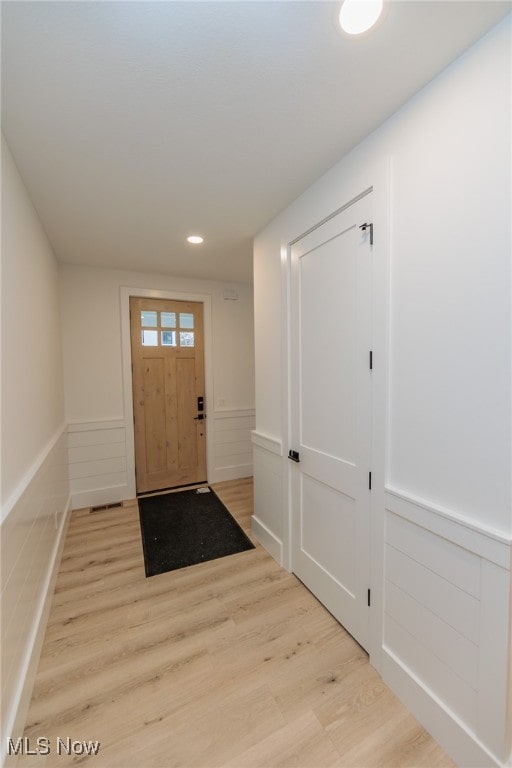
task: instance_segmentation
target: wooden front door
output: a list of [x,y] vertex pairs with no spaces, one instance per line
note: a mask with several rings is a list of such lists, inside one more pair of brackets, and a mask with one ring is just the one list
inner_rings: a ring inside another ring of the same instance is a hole
[[133,401],[135,442],[136,488],[139,493],[206,481],[206,440],[203,329],[203,307],[202,303],[131,297],[130,302],[130,321],[133,379]]

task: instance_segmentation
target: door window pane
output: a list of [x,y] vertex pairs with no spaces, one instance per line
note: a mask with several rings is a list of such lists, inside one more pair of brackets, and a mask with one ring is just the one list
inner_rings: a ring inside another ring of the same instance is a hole
[[[179,318],[180,328],[185,329],[194,329],[194,315],[191,313],[180,313]],[[187,345],[192,347],[193,345]]]
[[158,346],[158,331],[154,330],[142,330],[141,335],[142,333],[142,346]]
[[157,311],[150,311],[146,310],[141,312],[141,327],[157,327]]
[[194,331],[180,331],[180,347],[194,347]]
[[176,312],[161,312],[160,315],[161,319],[160,322],[162,328],[176,328]]
[[176,331],[161,331],[162,339],[162,346],[173,346],[173,347],[177,345],[176,335]]

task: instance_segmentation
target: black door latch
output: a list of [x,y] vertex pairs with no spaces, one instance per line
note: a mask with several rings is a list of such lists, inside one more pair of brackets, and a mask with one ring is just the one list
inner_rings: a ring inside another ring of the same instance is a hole
[[293,461],[298,463],[299,462],[300,462],[299,454],[297,451],[293,450],[289,450],[288,458]]

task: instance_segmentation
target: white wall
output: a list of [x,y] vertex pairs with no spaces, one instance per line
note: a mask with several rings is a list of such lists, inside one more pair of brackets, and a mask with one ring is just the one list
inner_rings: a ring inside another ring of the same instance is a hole
[[6,503],[22,481],[29,467],[64,421],[62,366],[60,338],[57,263],[21,180],[4,139],[2,145],[2,170],[4,185],[2,196],[2,407],[1,433],[3,450],[1,496],[2,504]]
[[[255,241],[256,393],[257,430],[281,439],[284,402],[274,395],[282,390],[282,367],[278,357],[282,327],[281,275],[280,253],[287,243],[343,202],[352,178],[384,156],[392,157],[392,185],[391,344],[391,382],[388,481],[421,496],[449,502],[449,506],[506,534],[511,528],[510,493],[510,219],[510,77],[507,22],[502,25],[449,68],[324,177],[261,233]],[[270,348],[266,341],[271,329],[275,343]]]
[[69,493],[60,336],[57,264],[47,239],[17,171],[8,147],[2,138],[2,282],[1,305],[2,335],[1,423],[2,517],[1,532],[2,588],[1,640],[2,656],[2,731],[4,737],[21,735],[46,622],[69,503]]
[[[247,284],[221,283],[134,272],[75,266],[62,264],[60,272],[66,415],[70,431],[70,471],[74,507],[112,502],[133,494],[133,447],[130,442],[131,400],[123,398],[126,391],[126,362],[123,358],[123,322],[126,327],[122,298],[127,289],[171,292],[186,296],[204,296],[211,308],[209,341],[207,340],[206,360],[211,386],[211,399],[207,402],[209,438],[209,481],[213,482],[252,474],[252,458],[250,431],[254,425],[254,342],[252,285]],[[224,300],[224,291],[236,292],[237,300]]]
[[511,531],[510,488],[510,362],[510,72],[509,27],[505,23],[422,94],[390,129],[387,149],[393,157],[393,246],[391,292],[391,385],[388,483],[431,500],[506,534]]
[[[389,552],[410,551],[418,534],[423,548],[439,553],[426,566],[423,550],[410,566],[421,578],[400,603],[397,590],[403,587],[404,568],[380,574],[383,616],[379,623],[384,675],[443,742],[460,760],[510,761],[506,730],[508,627],[510,582],[511,500],[511,318],[510,139],[511,129],[510,16],[441,74],[281,214],[255,240],[256,404],[255,456],[265,452],[266,461],[256,460],[256,528],[265,514],[264,531],[274,553],[281,549],[285,563],[289,545],[289,514],[287,492],[287,428],[286,353],[277,361],[277,351],[264,343],[272,327],[276,346],[286,348],[286,271],[282,256],[290,242],[363,190],[360,183],[389,160],[389,194],[389,216],[389,320],[386,451],[381,492],[387,511],[384,543]],[[461,586],[452,572],[469,551],[469,578],[479,581],[459,620],[453,618],[452,632],[441,650],[436,643],[438,622],[459,615],[458,589],[469,589],[466,582]],[[476,681],[467,670],[454,672],[454,639],[472,614],[478,625],[471,640],[480,675]],[[425,629],[420,643],[407,622],[409,601],[418,610]],[[452,596],[444,608],[425,610],[425,594],[439,594],[440,589]],[[438,575],[432,565],[446,556],[452,569]],[[276,487],[276,471],[281,477],[281,495],[268,489]],[[376,529],[383,531],[384,503]],[[450,675],[455,676],[450,691],[445,688]]]

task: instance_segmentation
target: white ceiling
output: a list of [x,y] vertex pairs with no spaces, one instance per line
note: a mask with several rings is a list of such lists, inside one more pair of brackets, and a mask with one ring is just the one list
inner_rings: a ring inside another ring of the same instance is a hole
[[[2,1],[2,128],[56,254],[61,261],[234,281],[252,280],[252,237],[275,215],[434,76],[510,11],[511,2],[440,0],[390,2],[383,23],[361,39],[344,37],[336,28],[337,2],[289,1],[85,2]],[[204,234],[205,244],[195,248],[184,241],[193,232]]]

